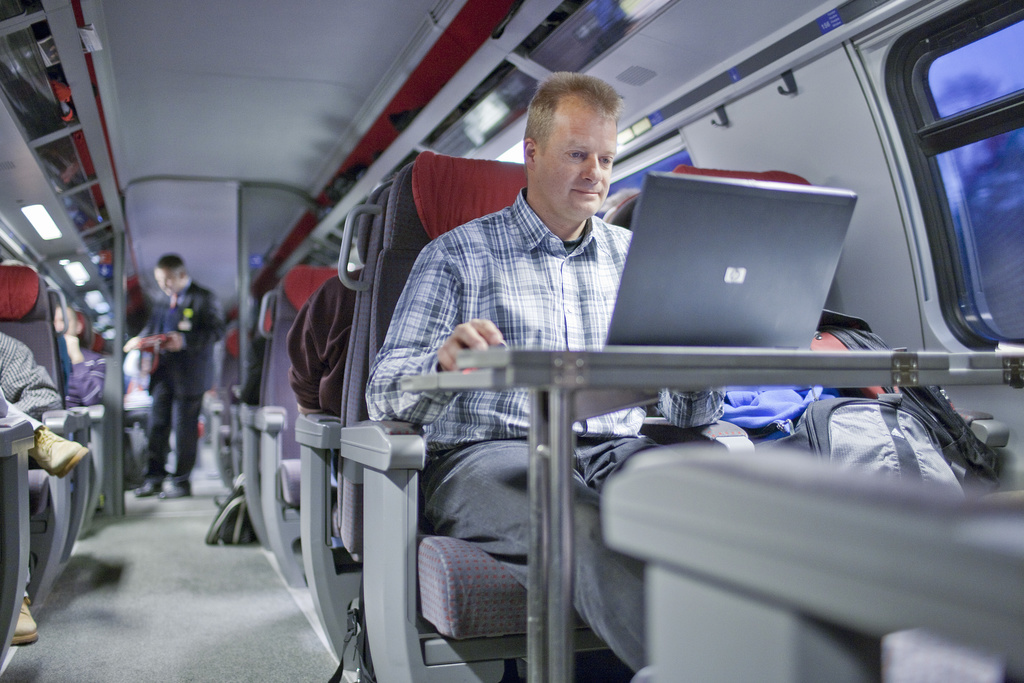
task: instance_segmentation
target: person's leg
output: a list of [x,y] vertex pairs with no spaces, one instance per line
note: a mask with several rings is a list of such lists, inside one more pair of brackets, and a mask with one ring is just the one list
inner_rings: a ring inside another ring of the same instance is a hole
[[175,398],[174,424],[175,436],[175,448],[177,456],[177,465],[171,480],[177,485],[188,485],[191,472],[197,459],[198,435],[198,422],[201,411],[203,395],[199,394],[195,396],[179,396]]
[[150,393],[152,399],[147,428],[147,467],[144,484],[135,490],[136,496],[142,497],[155,495],[160,492],[162,480],[166,477],[166,465],[169,448],[170,429],[173,404],[173,387],[168,381],[159,381],[151,384]]
[[89,452],[88,448],[76,442],[65,439],[53,432],[40,422],[14,405],[8,405],[7,410],[7,417],[24,420],[32,426],[34,433],[34,442],[28,453],[36,463],[48,473],[59,478],[65,477]]
[[[524,586],[527,582],[527,553],[529,542],[528,447],[525,441],[500,441],[473,445],[432,459],[424,473],[425,516],[437,533],[469,540],[504,563]],[[643,566],[639,561],[611,550],[604,545],[600,526],[598,493],[587,487],[578,472],[574,481],[574,513],[576,556],[574,603],[581,617],[627,665],[637,671],[643,664]],[[619,457],[612,451],[604,459]]]

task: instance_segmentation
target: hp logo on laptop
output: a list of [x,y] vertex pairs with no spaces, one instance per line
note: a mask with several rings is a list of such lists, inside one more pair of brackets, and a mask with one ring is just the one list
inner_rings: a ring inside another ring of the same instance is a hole
[[724,278],[725,283],[732,284],[742,284],[745,280],[747,269],[742,267],[727,267]]

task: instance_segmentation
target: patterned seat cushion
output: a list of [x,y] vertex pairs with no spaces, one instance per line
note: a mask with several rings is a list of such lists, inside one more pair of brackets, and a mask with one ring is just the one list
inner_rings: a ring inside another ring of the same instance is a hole
[[428,536],[420,541],[418,553],[418,570],[420,593],[421,613],[442,635],[457,639],[475,637],[525,633],[527,605],[525,589],[504,566],[485,552],[465,541],[448,537]]

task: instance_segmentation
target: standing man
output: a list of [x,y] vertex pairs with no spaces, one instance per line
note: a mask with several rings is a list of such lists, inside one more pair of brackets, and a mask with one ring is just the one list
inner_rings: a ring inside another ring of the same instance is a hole
[[[154,277],[158,286],[170,298],[154,307],[149,321],[138,337],[128,340],[124,347],[125,352],[139,348],[144,337],[163,335],[156,369],[151,376],[149,389],[152,399],[148,430],[148,468],[143,485],[135,490],[136,497],[158,495],[163,499],[191,496],[190,475],[196,461],[198,438],[198,421],[204,393],[210,386],[213,344],[223,336],[225,326],[218,301],[213,293],[192,281],[181,257],[176,254],[166,254],[159,259],[154,270]],[[177,457],[176,469],[164,488],[172,417]]]
[[[529,396],[526,391],[435,393],[414,393],[401,390],[401,377],[454,368],[458,351],[498,345],[537,350],[598,350],[603,347],[630,240],[629,231],[606,224],[594,215],[607,197],[622,101],[609,85],[594,77],[558,72],[542,82],[530,105],[524,143],[526,187],[512,206],[449,231],[426,246],[418,258],[396,308],[387,337],[371,371],[366,396],[371,419],[399,419],[423,425],[429,458],[422,477],[425,516],[437,533],[467,540],[496,557],[526,586],[529,530],[528,475]],[[646,410],[637,407],[575,423],[574,489],[576,534],[574,602],[577,612],[626,664],[636,671],[644,664],[642,563],[605,547],[599,519],[600,494],[605,481],[633,454],[656,444],[638,434]],[[714,422],[722,413],[723,392],[717,390],[686,393],[661,392],[660,411],[676,425],[693,426]]]

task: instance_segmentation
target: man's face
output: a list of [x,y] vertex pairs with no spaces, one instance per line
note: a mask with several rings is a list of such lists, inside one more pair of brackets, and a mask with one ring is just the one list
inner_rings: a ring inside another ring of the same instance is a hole
[[187,272],[170,270],[162,268],[156,268],[154,271],[154,277],[158,286],[163,292],[169,296],[180,292],[184,287],[188,279]]
[[616,151],[617,129],[614,121],[598,114],[577,98],[571,96],[564,99],[556,108],[551,135],[541,143],[531,138],[524,140],[525,161],[528,173],[528,203],[551,230],[562,239],[576,238],[584,222],[600,209],[608,193],[613,159]]

